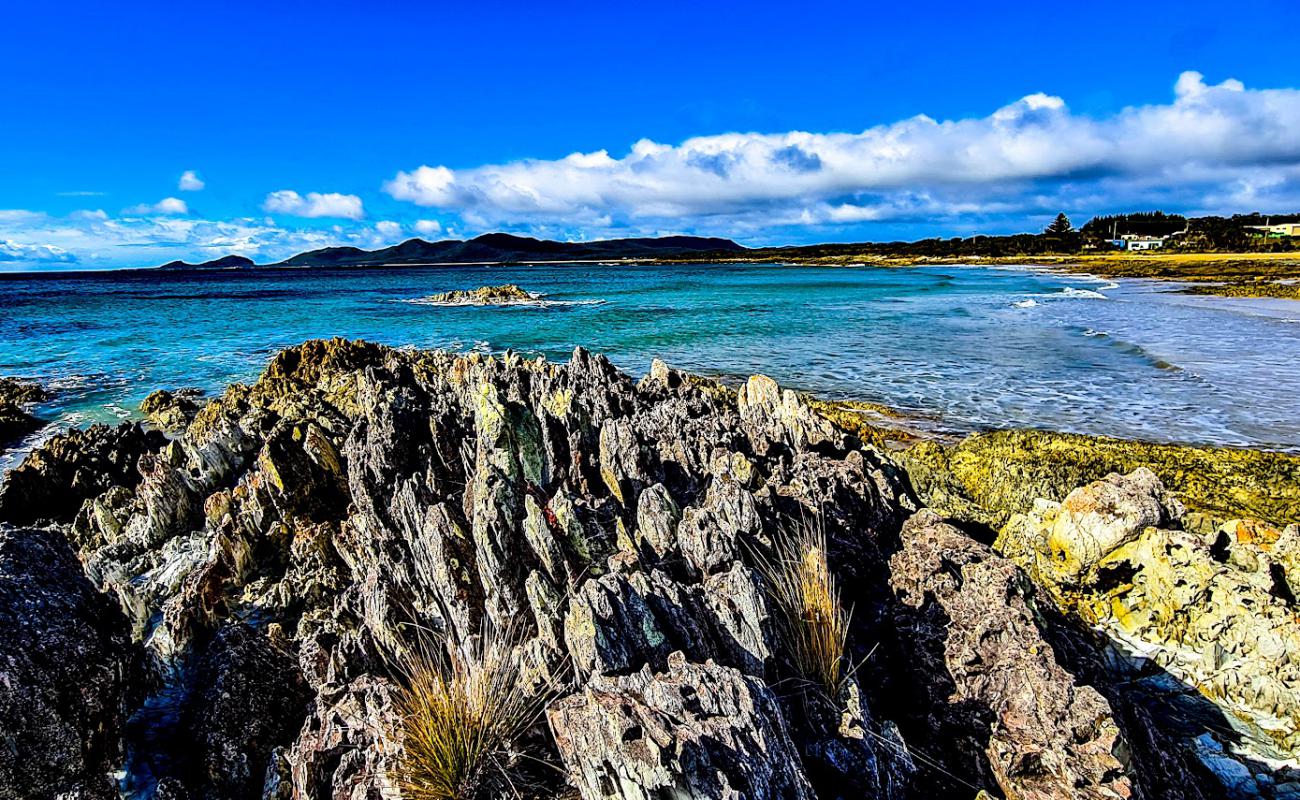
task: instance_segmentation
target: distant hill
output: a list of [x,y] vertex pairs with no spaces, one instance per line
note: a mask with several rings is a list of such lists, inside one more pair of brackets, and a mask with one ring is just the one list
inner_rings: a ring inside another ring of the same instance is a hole
[[[416,238],[386,248],[370,251],[354,247],[332,247],[302,253],[267,267],[340,267],[488,262],[509,263],[548,261],[595,261],[633,259],[671,259],[731,255],[747,252],[746,248],[728,239],[686,236],[618,239],[575,243],[551,241],[492,232],[469,240],[447,240],[431,242]],[[241,256],[230,256],[196,265],[175,261],[161,266],[161,270],[250,268],[255,266],[252,261]]]
[[251,259],[243,256],[231,255],[210,261],[196,264],[192,264],[182,261],[175,261],[162,265],[159,269],[170,270],[222,269],[247,269],[257,267]]
[[740,245],[727,239],[684,236],[620,239],[572,243],[551,241],[492,232],[466,241],[448,240],[433,242],[415,238],[384,249],[368,251],[352,247],[336,247],[307,252],[273,265],[281,267],[330,266],[361,266],[415,264],[489,262],[512,263],[536,261],[572,261],[669,258],[717,253],[737,253],[746,250]]

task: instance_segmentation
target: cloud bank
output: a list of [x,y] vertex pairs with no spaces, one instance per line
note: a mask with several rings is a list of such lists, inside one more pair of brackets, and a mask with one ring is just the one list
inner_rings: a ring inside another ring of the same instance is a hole
[[1102,119],[1073,113],[1061,97],[1034,93],[981,118],[941,121],[923,115],[856,133],[737,133],[693,138],[674,146],[641,139],[619,158],[603,150],[552,160],[532,159],[460,170],[428,165],[397,173],[383,188],[393,198],[460,214],[470,224],[485,227],[526,222],[597,226],[687,226],[702,230],[752,230],[784,225],[838,225],[890,220],[1009,214],[1073,207],[1140,202],[1207,208],[1300,202],[1300,90],[1250,90],[1234,79],[1211,85],[1199,73],[1185,72],[1178,78],[1170,103],[1130,107]]

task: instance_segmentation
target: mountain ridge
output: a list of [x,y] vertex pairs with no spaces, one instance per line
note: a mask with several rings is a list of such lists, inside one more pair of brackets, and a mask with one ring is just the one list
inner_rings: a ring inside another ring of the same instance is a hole
[[466,240],[449,239],[432,242],[417,237],[385,248],[367,250],[351,246],[328,247],[305,252],[272,264],[256,265],[244,256],[231,256],[198,264],[174,261],[164,265],[160,269],[200,269],[318,267],[353,267],[442,263],[523,263],[539,261],[585,261],[672,258],[746,252],[748,248],[726,238],[687,236],[674,236],[597,240],[586,242],[562,242],[525,237],[504,233],[488,233]]

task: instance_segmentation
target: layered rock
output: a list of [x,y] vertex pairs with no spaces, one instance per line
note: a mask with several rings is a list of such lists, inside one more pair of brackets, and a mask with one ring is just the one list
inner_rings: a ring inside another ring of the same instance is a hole
[[[639,384],[581,349],[566,364],[403,350],[338,340],[308,343],[278,354],[255,384],[233,386],[194,415],[175,439],[136,426],[71,432],[38,449],[0,486],[0,521],[50,520],[75,544],[91,583],[111,599],[148,663],[148,697],[125,730],[127,787],[168,797],[393,797],[403,748],[396,712],[405,656],[427,635],[463,650],[486,628],[516,630],[537,679],[555,688],[545,719],[529,735],[557,760],[530,791],[542,796],[741,798],[971,797],[978,789],[1018,797],[1138,797],[1146,773],[1176,776],[1184,765],[1160,755],[1163,727],[1135,725],[1106,685],[1105,653],[1041,613],[1024,573],[1001,555],[918,509],[896,464],[814,412],[799,396],[758,375],[736,393],[657,363]],[[829,561],[853,610],[844,659],[849,675],[830,691],[801,675],[759,562],[799,526],[824,530]],[[1158,500],[1159,510],[1129,521],[1164,523],[1174,512]],[[24,675],[22,686],[41,687],[40,675]]]
[[[1292,585],[1297,574],[1295,548],[1300,526],[1280,531],[1260,522],[1232,521],[1207,534],[1179,529],[1182,509],[1150,471],[1140,469],[1127,476],[1114,475],[1071,492],[1062,503],[1041,501],[1027,514],[1015,516],[998,538],[997,547],[1025,568],[1064,613],[1104,633],[1146,695],[1153,692],[1150,668],[1198,691],[1217,711],[1182,744],[1195,750],[1203,765],[1218,776],[1231,796],[1271,796],[1279,777],[1269,764],[1295,763],[1300,753],[1300,628]],[[1166,706],[1179,701],[1176,682],[1169,699],[1157,700]]]

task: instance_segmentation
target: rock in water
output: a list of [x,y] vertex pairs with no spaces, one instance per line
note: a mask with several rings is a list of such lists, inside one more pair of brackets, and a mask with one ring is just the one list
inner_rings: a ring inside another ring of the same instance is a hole
[[28,411],[31,406],[49,399],[50,395],[43,387],[32,381],[8,377],[0,377],[0,449],[39,429],[43,423]]
[[507,284],[498,286],[486,286],[470,290],[454,290],[432,295],[421,301],[433,305],[467,305],[478,306],[501,305],[515,305],[535,302],[541,296],[527,291],[515,284]]
[[80,798],[87,800],[118,797],[109,774],[121,763],[121,732],[143,675],[123,617],[108,598],[94,590],[63,535],[55,530],[0,527],[0,751],[0,798]]

